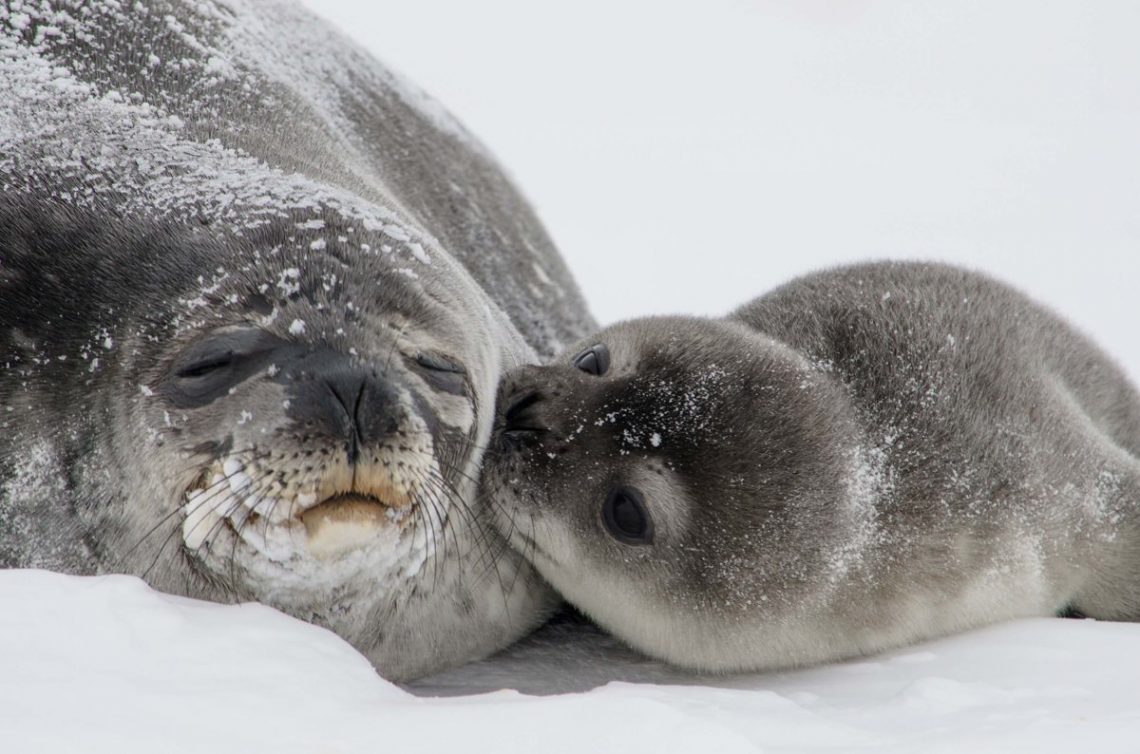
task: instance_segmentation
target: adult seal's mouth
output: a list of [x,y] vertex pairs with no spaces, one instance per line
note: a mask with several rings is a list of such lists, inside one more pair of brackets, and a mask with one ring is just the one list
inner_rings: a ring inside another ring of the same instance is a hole
[[350,493],[335,495],[300,513],[300,517],[307,533],[309,550],[317,557],[332,557],[360,546],[371,539],[374,532],[384,526],[398,526],[406,522],[411,511],[411,504],[396,507],[388,505],[383,499],[375,496]]
[[211,465],[196,484],[186,492],[182,530],[184,542],[189,550],[209,549],[213,538],[223,531],[235,536],[272,560],[283,562],[302,553],[326,560],[342,556],[375,541],[379,532],[386,530],[402,531],[411,524],[416,489],[398,483],[389,476],[373,471],[357,473],[362,481],[347,489],[337,489],[335,481],[329,480],[313,482],[295,495],[271,473],[232,457]]

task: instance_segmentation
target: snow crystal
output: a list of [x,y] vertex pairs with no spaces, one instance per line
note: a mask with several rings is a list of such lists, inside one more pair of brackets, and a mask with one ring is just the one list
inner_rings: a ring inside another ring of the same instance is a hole
[[553,281],[542,267],[536,262],[532,263],[532,268],[536,276],[544,285],[553,285]]
[[390,237],[401,242],[406,242],[410,240],[410,236],[406,230],[398,226],[392,225],[383,225],[382,228],[384,233]]
[[407,244],[407,247],[418,261],[425,265],[431,265],[431,259],[423,248],[421,244],[417,242],[412,242]]

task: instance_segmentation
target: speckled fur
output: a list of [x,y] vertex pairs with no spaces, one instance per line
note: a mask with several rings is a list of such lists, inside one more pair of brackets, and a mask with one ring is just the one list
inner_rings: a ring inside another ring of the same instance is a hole
[[[73,8],[10,0],[0,4],[0,565],[83,573],[120,572],[141,575],[161,590],[221,601],[257,599],[333,629],[360,648],[386,676],[402,680],[485,655],[527,631],[549,613],[555,598],[529,566],[505,546],[475,503],[475,484],[491,426],[494,389],[503,370],[551,353],[594,327],[572,279],[529,208],[479,144],[433,102],[295,4],[276,2],[91,2]],[[259,328],[303,359],[339,358],[383,376],[399,404],[393,422],[414,440],[388,439],[370,451],[376,469],[391,462],[435,480],[423,491],[414,525],[331,562],[298,551],[287,563],[266,560],[221,528],[202,551],[188,551],[180,531],[187,494],[198,476],[232,452],[298,488],[322,473],[345,439],[309,433],[289,406],[299,387],[269,368],[202,406],[179,405],[164,388],[180,352],[225,328]],[[424,349],[444,353],[467,368],[462,390],[441,390],[414,360]]]
[[[1054,615],[1068,608],[1101,619],[1140,620],[1140,398],[1123,373],[1096,346],[1051,312],[1001,283],[968,271],[934,264],[886,263],[841,268],[800,278],[719,319],[658,317],[617,324],[578,343],[547,367],[522,367],[506,377],[499,399],[537,389],[544,399],[530,409],[535,422],[549,429],[520,452],[504,451],[486,473],[501,529],[565,597],[635,648],[679,665],[713,671],[778,668],[852,657],[1009,618]],[[600,513],[607,490],[616,483],[641,488],[656,528],[652,545],[625,546],[605,532]],[[613,364],[603,377],[586,374],[570,366],[575,352],[596,342],[608,345]]]

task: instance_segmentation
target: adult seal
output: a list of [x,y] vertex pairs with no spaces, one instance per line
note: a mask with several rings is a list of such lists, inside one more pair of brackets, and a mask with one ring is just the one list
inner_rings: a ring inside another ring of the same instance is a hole
[[574,283],[538,221],[483,148],[438,106],[300,7],[277,2],[92,2],[73,7],[11,2],[0,8],[0,564],[80,573],[119,572],[139,575],[161,590],[219,601],[258,600],[331,628],[357,646],[388,678],[406,679],[490,653],[536,625],[556,601],[550,591],[488,525],[474,493],[491,427],[496,386],[503,370],[551,354],[593,326]]
[[892,263],[843,268],[800,278],[720,319],[661,317],[618,324],[580,343],[550,366],[519,368],[504,381],[497,456],[485,473],[501,530],[566,598],[632,646],[671,663],[707,671],[757,670],[802,665],[861,655],[1005,619],[1073,611],[1110,621],[1140,619],[1140,399],[1123,374],[1095,345],[1049,311],[1006,286],[976,273],[934,264]]

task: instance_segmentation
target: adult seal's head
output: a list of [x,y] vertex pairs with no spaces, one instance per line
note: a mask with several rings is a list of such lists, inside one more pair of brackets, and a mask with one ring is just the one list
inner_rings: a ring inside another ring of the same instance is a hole
[[1056,614],[1070,609],[1099,618],[1140,618],[1136,553],[1140,543],[1140,396],[1106,355],[1059,318],[1010,288],[977,274],[935,264],[882,264],[845,268],[801,278],[719,319],[659,317],[618,324],[578,343],[547,366],[524,366],[510,372],[499,391],[500,416],[485,482],[500,530],[568,600],[634,647],[681,666],[714,671],[769,669],[851,657],[1008,618]]
[[391,678],[408,678],[489,653],[533,627],[554,603],[550,592],[488,524],[475,492],[492,423],[495,387],[503,370],[534,359],[583,333],[591,322],[565,269],[527,207],[476,143],[439,108],[299,9],[271,3],[149,4],[144,13],[107,2],[74,11],[11,11],[0,18],[0,525],[0,564],[134,573],[163,590],[218,600],[256,599],[337,630]]

